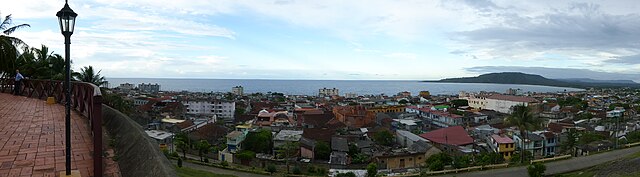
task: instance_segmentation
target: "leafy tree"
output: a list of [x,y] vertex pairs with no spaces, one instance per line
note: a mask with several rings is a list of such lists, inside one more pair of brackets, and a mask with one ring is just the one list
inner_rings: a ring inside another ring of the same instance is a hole
[[453,100],[449,102],[453,105],[452,106],[457,108],[458,107],[464,106],[468,106],[468,100],[460,99],[455,99],[457,100]]
[[271,153],[271,151],[273,147],[272,139],[272,135],[270,131],[265,129],[263,129],[257,132],[250,132],[247,136],[245,140],[243,142],[242,147],[244,147],[244,149],[252,151],[258,153]]
[[12,75],[10,74],[15,74],[15,69],[18,69],[16,64],[19,53],[18,48],[21,46],[27,46],[21,39],[14,37],[8,35],[10,35],[17,30],[21,28],[30,27],[30,24],[22,24],[13,26],[12,27],[13,23],[11,15],[7,15],[4,19],[0,19],[0,31],[3,31],[0,35],[0,73],[2,77]]
[[586,119],[590,119],[594,117],[593,114],[586,112],[582,112],[584,113],[581,113],[577,115],[576,115],[575,119],[580,120]]
[[245,114],[246,110],[245,108],[237,107],[236,108],[234,112],[234,116],[237,117]]
[[279,147],[278,148],[278,154],[280,157],[285,159],[285,161],[287,168],[287,173],[289,173],[290,158],[297,157],[299,150],[299,144],[296,142],[288,142],[283,145]]
[[598,133],[592,132],[583,132],[585,133],[581,133],[580,138],[579,136],[578,144],[581,145],[587,144],[592,142],[606,139],[607,138],[603,135]]
[[479,156],[478,161],[480,165],[484,165],[497,164],[504,162],[504,160],[503,156],[498,153],[484,153]]
[[567,136],[566,140],[561,142],[560,146],[564,152],[570,152],[573,156],[574,152],[574,148],[576,147],[579,136],[577,135],[579,135],[576,131],[575,129],[569,129],[568,133],[567,131]]
[[360,164],[368,162],[369,158],[369,156],[365,154],[361,153],[359,153],[352,156],[352,163],[356,164]]
[[527,167],[528,175],[531,177],[543,177],[546,170],[546,166],[544,164],[540,163],[536,163],[532,164]]
[[205,140],[200,140],[197,145],[198,151],[200,158],[201,161],[204,161],[203,156],[207,154],[212,150],[212,146]]
[[293,174],[294,174],[298,175],[302,173],[302,172],[299,166],[294,166],[293,170]]
[[401,99],[401,100],[397,102],[402,105],[405,105],[410,102],[405,99]]
[[373,138],[375,142],[381,145],[390,146],[394,143],[393,142],[394,137],[389,131],[385,130],[383,131],[379,131],[375,133],[374,132]]
[[444,168],[444,166],[448,165],[452,160],[452,158],[448,155],[445,153],[440,153],[432,155],[428,158],[427,158],[426,162],[429,166],[429,169],[433,171],[437,171],[445,169]]
[[256,153],[248,150],[243,150],[241,151],[237,154],[237,157],[242,160],[250,160],[256,157]]
[[579,98],[574,97],[572,96],[568,96],[570,97],[563,98],[559,98],[558,100],[558,104],[563,107],[565,106],[569,106],[580,105],[583,101]]
[[75,79],[80,81],[85,82],[91,83],[99,87],[100,87],[106,83],[107,82],[105,78],[102,76],[100,76],[100,72],[102,71],[95,72],[92,66],[88,66],[88,67],[81,68],[81,69],[80,73],[76,74],[74,77]]
[[368,165],[366,169],[367,169],[367,177],[375,177],[377,174],[377,164],[375,163],[372,163],[368,164]]
[[453,158],[453,164],[452,164],[454,168],[465,168],[471,166],[473,162],[471,156],[467,155],[462,155],[464,156],[458,156]]
[[360,149],[354,144],[352,143],[348,145],[349,147],[349,155],[355,155],[359,153],[360,153]]
[[[505,118],[505,124],[511,126],[515,126],[520,130],[520,134],[523,138],[522,145],[521,147],[524,147],[524,143],[528,138],[527,132],[535,130],[541,127],[542,123],[542,119],[538,118],[539,117],[534,116],[530,108],[524,105],[517,105],[512,108],[512,114]],[[520,160],[524,160],[524,153],[521,153],[522,157]],[[521,151],[525,151],[525,148],[521,148]]]
[[178,149],[183,152],[183,157],[186,158],[186,151],[188,150],[189,146],[189,141],[188,137],[186,133],[185,133],[182,132],[177,134],[175,139],[174,142],[177,148]]
[[[533,154],[529,151],[524,151],[524,155],[521,155],[522,151],[520,152],[516,152],[512,157],[510,160],[510,162],[517,162],[522,161],[527,162],[533,159]],[[524,159],[521,158],[524,157]]]
[[625,103],[614,103],[610,105],[609,104],[609,109],[607,110],[614,110],[616,106],[617,107],[623,107],[625,109],[630,109],[630,105]]
[[632,143],[640,141],[640,131],[635,131],[628,133],[626,136],[628,142],[631,143]]
[[331,150],[328,144],[328,143],[322,141],[318,141],[316,144],[314,151],[314,157],[318,159],[328,160],[331,152]]

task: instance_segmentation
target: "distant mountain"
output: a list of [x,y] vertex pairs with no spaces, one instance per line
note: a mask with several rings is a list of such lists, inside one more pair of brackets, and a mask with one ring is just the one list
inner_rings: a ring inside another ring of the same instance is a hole
[[444,79],[437,81],[424,81],[427,82],[436,82],[459,83],[484,83],[507,84],[541,85],[545,86],[568,87],[578,88],[603,87],[640,87],[640,84],[630,81],[623,81],[619,80],[613,81],[606,80],[580,79],[567,79],[559,80],[546,78],[539,75],[521,73],[519,72],[505,72],[501,73],[494,73],[484,74],[474,77],[450,78]]

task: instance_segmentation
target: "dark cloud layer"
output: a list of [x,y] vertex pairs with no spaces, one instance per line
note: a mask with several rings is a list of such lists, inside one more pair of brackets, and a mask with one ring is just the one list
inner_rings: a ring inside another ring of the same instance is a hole
[[[536,16],[506,10],[496,14],[502,21],[476,29],[454,33],[453,39],[463,44],[470,45],[470,49],[490,49],[498,52],[492,53],[495,57],[512,58],[514,54],[508,52],[514,49],[530,52],[556,52],[569,50],[574,51],[637,51],[640,46],[640,15],[636,13],[623,15],[614,15],[603,12],[599,5],[580,3],[572,3],[565,9],[560,9]],[[469,6],[479,6],[486,8],[492,6],[485,3],[479,5],[475,2]],[[610,62],[622,62],[631,61],[621,58]]]
[[640,55],[630,55],[632,56],[627,56],[619,57],[603,61],[606,63],[623,64],[640,64]]
[[587,69],[556,68],[538,67],[505,66],[478,66],[476,67],[466,68],[465,70],[469,72],[481,74],[487,73],[502,72],[521,72],[531,74],[535,74],[550,78],[560,79],[561,78],[587,78],[599,80],[633,80],[637,82],[640,81],[640,74],[619,73],[595,71]]

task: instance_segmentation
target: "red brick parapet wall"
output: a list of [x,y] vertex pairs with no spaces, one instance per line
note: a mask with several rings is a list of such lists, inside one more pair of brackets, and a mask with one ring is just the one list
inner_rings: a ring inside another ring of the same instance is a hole
[[[93,146],[93,163],[94,167],[93,169],[94,177],[103,177],[103,172],[102,119],[102,95],[99,87],[95,86],[94,84],[82,82],[71,82],[71,108],[75,110],[89,119],[92,134]],[[44,99],[50,96],[54,97],[57,103],[63,104],[65,98],[63,83],[62,81],[38,80],[30,79],[23,80],[21,91],[22,95],[33,98]],[[13,90],[14,79],[0,79],[0,92],[9,93]]]

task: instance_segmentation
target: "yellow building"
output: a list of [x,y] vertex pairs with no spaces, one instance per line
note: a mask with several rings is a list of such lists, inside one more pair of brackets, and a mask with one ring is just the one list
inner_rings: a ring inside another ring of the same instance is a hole
[[420,91],[419,93],[419,97],[420,96],[425,98],[430,97],[430,92],[428,91]]
[[492,135],[491,138],[492,142],[491,142],[493,146],[492,147],[494,151],[501,154],[505,160],[510,160],[514,153],[515,149],[515,145],[514,141],[510,138],[506,136],[494,135]]

